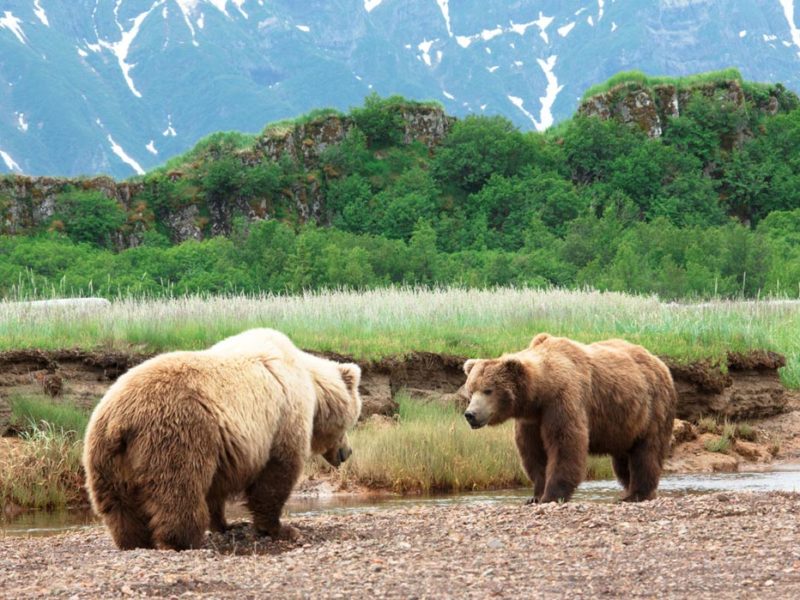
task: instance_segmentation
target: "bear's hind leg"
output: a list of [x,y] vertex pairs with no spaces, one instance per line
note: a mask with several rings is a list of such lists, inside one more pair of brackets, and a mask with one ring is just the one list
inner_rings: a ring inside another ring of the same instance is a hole
[[630,484],[630,457],[626,454],[612,457],[612,467],[618,482],[622,485],[626,492],[629,490]]
[[542,441],[539,422],[529,422],[515,421],[515,438],[516,444],[524,470],[533,483],[533,497],[528,500],[527,504],[538,503],[544,493],[546,478],[547,455]]
[[225,496],[222,485],[216,478],[206,497],[207,504],[210,518],[210,526],[211,530],[222,533],[228,530],[228,525],[225,518]]
[[280,523],[280,517],[284,506],[302,471],[303,461],[299,456],[280,457],[271,458],[250,487],[246,490],[247,504],[253,516],[253,523],[256,530],[273,538],[292,538],[296,536],[296,532],[293,528],[285,526]]
[[120,507],[114,509],[107,513],[103,514],[103,521],[108,528],[117,547],[124,551],[138,548],[150,549],[154,547],[152,537],[146,517],[139,511],[130,509],[125,510]]
[[150,523],[153,533],[155,548],[162,549],[183,550],[201,547],[205,531],[209,525],[210,517],[204,494],[197,486],[187,486],[177,490],[170,490],[163,494],[155,493],[148,500],[151,516]]
[[630,451],[630,484],[625,495],[621,500],[631,502],[637,502],[651,499],[655,497],[655,492],[659,482],[663,459],[663,454],[660,441],[651,436],[638,441]]

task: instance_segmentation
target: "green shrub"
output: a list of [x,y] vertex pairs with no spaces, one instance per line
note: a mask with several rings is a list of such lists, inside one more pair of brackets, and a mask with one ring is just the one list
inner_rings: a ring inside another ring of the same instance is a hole
[[55,202],[55,211],[50,223],[50,227],[55,230],[61,230],[76,243],[86,242],[99,247],[112,247],[112,236],[126,221],[125,213],[115,200],[108,197],[100,191],[82,191],[73,188],[57,196]]

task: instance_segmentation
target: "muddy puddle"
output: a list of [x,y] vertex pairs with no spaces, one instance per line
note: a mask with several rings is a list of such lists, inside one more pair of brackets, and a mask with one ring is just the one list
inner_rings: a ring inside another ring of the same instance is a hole
[[[337,495],[293,497],[287,505],[288,515],[304,516],[381,511],[418,506],[442,506],[466,504],[499,504],[524,502],[530,495],[529,489],[514,489],[427,496],[362,495]],[[662,478],[659,490],[661,496],[675,496],[725,491],[734,492],[762,492],[773,491],[800,492],[800,463],[775,467],[771,471],[709,474],[668,475]],[[12,519],[0,520],[0,535],[21,536],[46,536],[98,525],[89,511],[26,512]],[[619,498],[620,488],[613,480],[585,481],[575,494],[574,500],[580,502],[614,502]],[[244,506],[233,504],[227,507],[227,518],[231,521],[248,518]]]

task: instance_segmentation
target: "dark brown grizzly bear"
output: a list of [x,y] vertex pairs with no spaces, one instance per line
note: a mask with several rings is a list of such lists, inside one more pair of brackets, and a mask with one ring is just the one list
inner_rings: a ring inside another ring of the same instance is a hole
[[470,401],[464,416],[474,429],[515,419],[515,438],[523,465],[534,486],[533,502],[567,501],[584,478],[588,454],[611,454],[616,477],[625,488],[624,501],[640,501],[654,498],[664,459],[669,449],[677,398],[670,371],[663,362],[640,346],[616,338],[587,345],[541,332],[525,350],[495,359],[470,359],[463,365],[467,376],[465,388]]

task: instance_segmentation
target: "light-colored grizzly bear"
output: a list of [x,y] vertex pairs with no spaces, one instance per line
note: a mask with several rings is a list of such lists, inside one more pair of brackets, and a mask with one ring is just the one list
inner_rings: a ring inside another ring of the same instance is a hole
[[118,547],[176,549],[200,547],[205,529],[225,530],[224,505],[226,497],[243,492],[257,530],[274,537],[294,536],[293,530],[279,523],[281,512],[309,454],[320,453],[336,466],[350,455],[345,431],[356,423],[360,412],[360,367],[326,360],[304,361],[299,351],[293,357],[283,341],[278,346],[258,331],[239,334],[206,351],[166,353],[146,361],[120,377],[96,407],[87,426],[83,459],[92,506],[109,528]]
[[571,340],[542,333],[535,337],[527,349],[495,359],[470,359],[463,365],[468,378],[464,389],[471,400],[464,416],[473,428],[499,424],[509,419],[515,419],[515,438],[523,465],[534,486],[533,502],[567,501],[585,476],[587,454],[611,454],[616,477],[625,488],[624,501],[639,501],[652,498],[658,485],[663,461],[669,449],[677,398],[670,371],[663,362],[640,346],[616,339],[586,345]]

